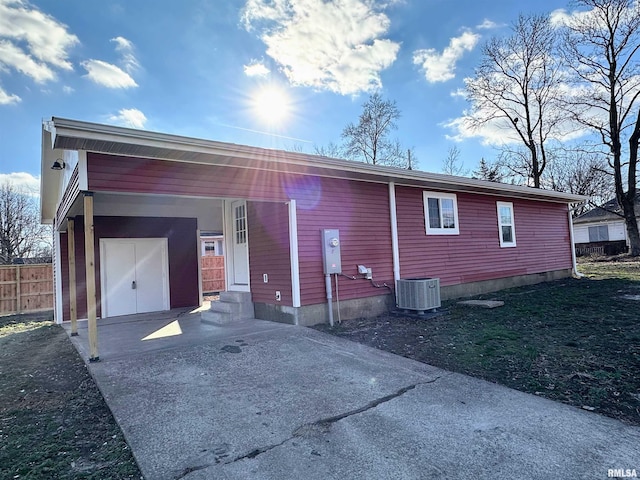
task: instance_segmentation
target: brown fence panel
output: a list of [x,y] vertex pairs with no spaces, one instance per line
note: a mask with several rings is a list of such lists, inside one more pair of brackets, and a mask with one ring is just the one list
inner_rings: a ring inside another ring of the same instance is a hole
[[12,265],[0,266],[0,315],[50,310],[54,308],[53,273],[53,268],[51,264],[41,264],[39,265]]
[[205,293],[225,291],[225,285],[224,256],[201,256],[202,284],[203,292]]

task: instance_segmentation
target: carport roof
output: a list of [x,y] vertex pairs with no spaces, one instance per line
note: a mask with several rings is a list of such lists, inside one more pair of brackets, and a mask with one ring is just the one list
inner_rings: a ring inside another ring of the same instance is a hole
[[62,150],[80,150],[118,155],[161,159],[173,161],[214,165],[230,165],[236,167],[324,176],[382,183],[394,182],[398,184],[454,192],[468,192],[563,203],[575,203],[587,200],[584,196],[434,173],[367,164],[359,162],[286,151],[254,147],[141,130],[54,117],[49,121],[43,122],[41,197],[43,218],[51,218],[59,193],[60,183],[58,178],[50,169],[52,162],[62,156]]

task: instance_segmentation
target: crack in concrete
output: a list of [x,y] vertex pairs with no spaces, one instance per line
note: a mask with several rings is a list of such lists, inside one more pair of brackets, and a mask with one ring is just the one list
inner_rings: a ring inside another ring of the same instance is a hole
[[280,446],[296,437],[294,436],[285,439],[279,443],[255,449],[248,453],[237,457],[229,461],[223,463],[233,463],[241,460],[248,459],[252,459],[262,454]]
[[414,389],[419,385],[432,384],[442,377],[437,377],[432,380],[424,382],[419,382],[402,388],[393,393],[370,402],[364,406],[354,410],[348,411],[342,414],[322,419],[303,425],[294,431],[292,438],[304,436],[309,431],[315,431],[319,430],[323,432],[328,431],[330,425],[348,417],[362,413],[372,409],[384,403],[388,402],[405,394],[405,393]]
[[183,470],[178,476],[176,476],[174,480],[179,480],[183,479],[191,473],[197,471],[205,469],[211,466],[212,465],[199,465],[201,466],[188,467]]
[[365,406],[352,410],[346,412],[342,414],[322,419],[300,426],[293,431],[292,436],[279,443],[255,449],[246,454],[237,457],[225,463],[232,463],[246,459],[252,459],[258,456],[282,445],[296,438],[307,436],[313,434],[328,432],[332,424],[351,416],[366,412],[403,395],[421,385],[425,385],[434,383],[442,377],[439,376],[431,380],[422,382],[418,382],[402,388],[393,393],[369,402]]

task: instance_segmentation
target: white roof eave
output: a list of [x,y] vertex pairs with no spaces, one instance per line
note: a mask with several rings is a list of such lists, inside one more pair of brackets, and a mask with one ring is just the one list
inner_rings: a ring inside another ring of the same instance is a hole
[[52,138],[54,148],[74,149],[133,156],[142,149],[149,157],[208,164],[214,164],[217,157],[244,159],[275,166],[294,165],[316,169],[326,169],[352,174],[347,177],[360,176],[364,180],[405,184],[417,187],[423,183],[425,187],[460,192],[469,192],[564,203],[582,203],[589,197],[558,192],[427,172],[372,165],[351,161],[287,151],[275,150],[126,128],[59,118],[53,118],[48,124],[49,130],[55,132]]

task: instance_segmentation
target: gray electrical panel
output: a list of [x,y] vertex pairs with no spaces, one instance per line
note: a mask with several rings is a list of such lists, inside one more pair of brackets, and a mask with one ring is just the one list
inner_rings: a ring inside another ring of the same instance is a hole
[[339,229],[325,229],[321,231],[322,241],[323,264],[325,274],[337,274],[341,273],[341,257],[340,248]]

